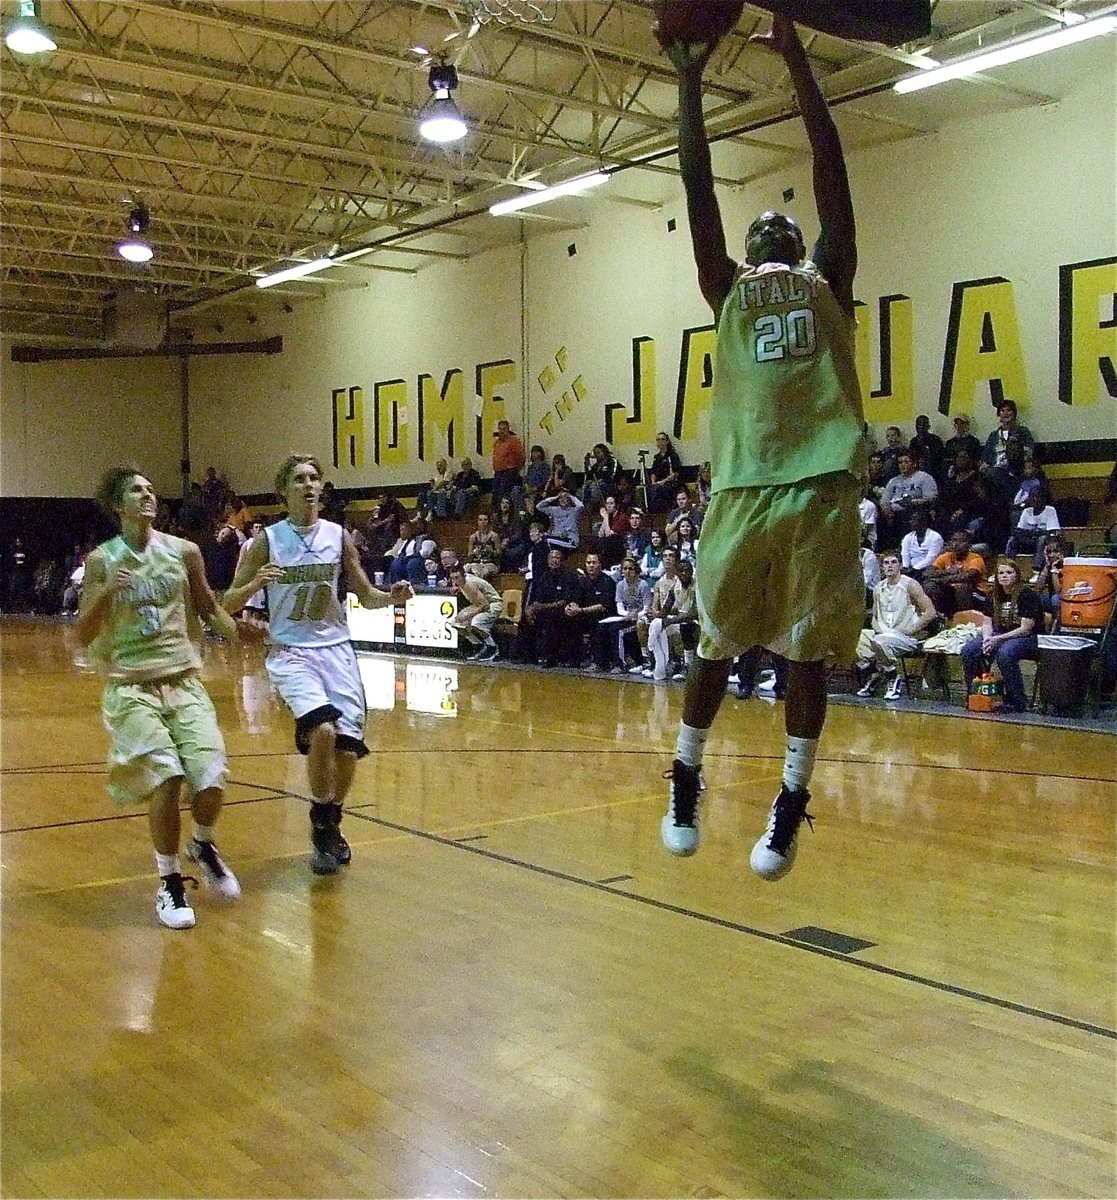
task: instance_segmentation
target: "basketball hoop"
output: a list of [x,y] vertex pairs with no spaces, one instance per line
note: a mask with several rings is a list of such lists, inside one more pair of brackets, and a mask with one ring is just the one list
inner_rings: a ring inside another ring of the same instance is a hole
[[467,0],[474,21],[482,25],[495,21],[501,24],[524,23],[549,23],[554,21],[557,13],[558,0]]

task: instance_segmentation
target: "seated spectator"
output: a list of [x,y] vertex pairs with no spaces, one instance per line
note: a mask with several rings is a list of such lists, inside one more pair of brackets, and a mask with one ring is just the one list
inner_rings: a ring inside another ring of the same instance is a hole
[[[570,636],[574,643],[575,651],[572,657],[577,664],[581,662],[583,641],[588,636],[591,649],[595,646],[597,626],[615,611],[616,582],[603,569],[599,554],[588,552],[585,559],[585,569],[580,596],[569,601],[564,612],[571,623]],[[595,657],[594,664],[596,670],[607,670],[607,663],[603,666]]]
[[1044,612],[1054,619],[1060,616],[1063,581],[1064,560],[1066,553],[1066,543],[1061,534],[1050,534],[1044,542],[1042,551],[1043,561],[1035,575],[1030,581],[1030,585],[1039,595]]
[[600,508],[608,496],[615,496],[615,482],[619,467],[614,454],[605,443],[597,443],[585,457],[582,495],[583,503],[592,510]]
[[1023,473],[1023,478],[1012,499],[1013,525],[1018,521],[1020,513],[1028,506],[1035,491],[1042,489],[1050,494],[1043,471],[1034,457],[1025,456],[1022,469]]
[[676,587],[666,595],[660,609],[649,621],[647,646],[652,659],[651,669],[645,668],[643,674],[658,681],[686,679],[686,671],[693,659],[694,648],[697,644],[697,608],[693,564],[688,561],[680,561],[677,566],[678,578]]
[[874,687],[883,676],[889,680],[885,695],[885,699],[896,699],[901,695],[902,681],[897,671],[898,657],[917,648],[920,635],[935,621],[937,614],[933,604],[918,582],[902,573],[900,559],[895,552],[887,551],[880,557],[884,577],[874,590],[873,609],[871,628],[861,630],[856,651],[858,672],[868,675],[856,694],[866,697],[872,695]]
[[442,547],[438,553],[440,572],[446,582],[439,586],[448,586],[450,573],[457,567],[464,569],[457,550],[451,547]]
[[898,453],[899,472],[886,484],[880,505],[882,520],[891,545],[896,545],[910,526],[911,514],[920,508],[929,512],[938,497],[938,488],[933,478],[927,473],[917,469],[914,456],[905,448]]
[[641,574],[653,583],[664,575],[664,567],[663,556],[666,548],[664,537],[660,530],[654,529],[649,532],[649,541],[639,561]]
[[582,577],[565,565],[563,551],[556,546],[548,549],[546,568],[540,576],[533,580],[521,622],[516,655],[523,661],[536,661],[547,669],[561,662],[569,666],[580,658],[581,647],[574,642],[575,623],[566,611],[568,604],[582,597]]
[[527,585],[524,600],[525,606],[531,600],[534,586],[543,576],[547,568],[550,547],[545,538],[545,526],[540,520],[533,520],[528,525],[528,552],[524,567],[524,574]]
[[420,490],[417,507],[419,512],[426,520],[448,518],[453,508],[454,498],[453,491],[455,474],[450,470],[447,458],[441,457],[436,461],[434,474],[428,484]]
[[495,662],[500,656],[492,631],[503,612],[503,601],[499,592],[485,579],[455,566],[449,576],[450,586],[460,593],[466,603],[458,611],[451,625],[459,630],[463,642],[476,648],[467,656],[471,662]]
[[942,439],[930,431],[930,419],[925,415],[918,415],[915,422],[915,434],[909,445],[910,452],[915,456],[918,468],[931,475],[941,487],[945,471],[945,451]]
[[875,496],[871,487],[867,487],[859,505],[862,544],[874,549],[877,544],[878,536],[877,529],[879,514]]
[[365,530],[369,556],[373,561],[383,558],[400,537],[400,522],[408,518],[407,511],[399,500],[382,490],[377,497],[377,503],[371,512]]
[[477,528],[469,537],[465,566],[465,570],[469,573],[489,580],[499,573],[501,550],[500,538],[492,528],[489,514],[482,512],[477,515]]
[[689,516],[683,516],[677,524],[673,539],[671,543],[678,553],[680,561],[689,562],[692,566],[696,564],[698,552],[698,532],[694,524]]
[[970,420],[967,416],[959,414],[953,418],[954,436],[947,440],[944,446],[944,459],[947,466],[947,478],[953,477],[958,453],[964,450],[973,464],[980,462],[983,444],[970,432]]
[[382,580],[394,576],[398,579],[405,578],[405,565],[398,565],[400,560],[404,558],[404,552],[413,535],[413,526],[410,519],[405,519],[400,522],[399,535],[395,541],[379,559],[374,561],[374,577],[379,576]]
[[901,542],[901,561],[904,572],[920,580],[923,574],[944,551],[944,540],[938,532],[928,527],[928,515],[926,509],[917,509],[912,512],[911,523],[911,531],[904,536]]
[[881,452],[877,451],[870,454],[868,462],[868,481],[866,495],[875,501],[878,507],[883,496],[884,490],[890,478],[887,471],[884,456]]
[[580,540],[579,526],[581,513],[584,506],[581,500],[564,488],[554,497],[542,500],[537,503],[536,510],[545,513],[552,525],[547,535],[548,543],[565,551],[577,548]]
[[460,517],[471,507],[475,507],[479,502],[482,490],[482,479],[469,457],[463,457],[460,468],[454,478],[452,489],[452,503],[455,516]]
[[[678,559],[675,551],[669,547],[662,550],[662,573],[652,586],[652,600],[646,612],[637,618],[637,635],[640,658],[630,670],[629,674],[644,674],[650,678],[654,672],[654,662],[648,649],[649,633],[652,620],[662,616],[669,596],[675,597],[671,602],[671,608],[679,601],[675,593],[682,590],[678,573]],[[661,537],[658,531],[654,531],[656,537]]]
[[622,470],[618,470],[615,480],[615,492],[618,506],[631,514],[638,506],[636,487],[632,473]]
[[624,537],[625,556],[634,558],[639,561],[651,540],[651,532],[647,526],[644,511],[638,508],[628,509],[628,518],[629,528]]
[[424,561],[424,573],[423,584],[428,587],[437,588],[445,588],[450,587],[449,576],[443,565],[440,557],[431,557]]
[[956,612],[986,607],[985,563],[983,558],[972,549],[968,534],[962,529],[952,535],[945,551],[936,558],[929,569],[924,571],[921,583],[940,615],[950,617]]
[[1002,552],[1015,527],[1012,511],[1012,501],[1024,481],[1024,468],[1025,458],[1022,443],[1010,438],[1007,448],[1007,457],[1005,466],[983,472],[985,485],[989,496],[986,525],[983,541],[998,553]]
[[679,522],[685,518],[690,519],[695,529],[700,529],[701,520],[689,489],[684,486],[677,489],[675,500],[675,506],[668,514],[664,531],[669,544],[673,544],[674,538]]
[[1032,491],[1028,506],[1021,512],[1015,531],[1009,538],[1006,547],[1006,556],[1014,558],[1018,555],[1031,554],[1035,556],[1035,566],[1037,570],[1043,565],[1042,547],[1049,533],[1060,531],[1061,527],[1055,508],[1051,505],[1046,490],[1042,486]]
[[516,572],[521,570],[526,559],[528,547],[524,517],[517,512],[511,495],[503,495],[497,503],[492,527],[499,540],[501,547],[500,570],[504,572]]
[[971,457],[967,449],[963,448],[957,452],[953,461],[952,473],[945,486],[942,508],[944,514],[943,531],[947,538],[959,531],[967,532],[971,542],[983,539],[988,515],[989,493],[985,480],[977,468],[977,460]]
[[401,523],[401,536],[404,540],[400,549],[389,565],[387,577],[390,584],[405,580],[415,585],[424,585],[427,581],[426,561],[434,557],[437,552],[437,544],[427,533],[425,521],[416,515],[410,522]]
[[1028,705],[1019,663],[1026,658],[1035,659],[1038,648],[1038,629],[1042,627],[1043,611],[1039,595],[1023,583],[1016,563],[1008,558],[1000,558],[997,564],[990,604],[992,614],[985,618],[983,633],[963,645],[960,651],[967,688],[988,662],[995,664],[1005,685],[1005,712],[1023,712]]
[[615,611],[598,622],[593,637],[593,658],[596,670],[603,671],[610,668],[615,671],[623,670],[628,664],[625,648],[625,634],[631,632],[635,637],[635,628],[638,617],[647,612],[651,602],[651,589],[647,581],[640,577],[638,564],[634,558],[626,557],[621,565],[621,578],[616,587],[614,605]]
[[550,478],[551,470],[546,460],[544,448],[537,444],[530,447],[529,458],[525,471],[524,480],[525,494],[533,497],[542,495]]
[[885,484],[899,473],[899,455],[907,449],[902,430],[897,426],[891,426],[886,429],[886,445],[880,452],[883,461],[884,477]]
[[543,495],[547,498],[554,498],[564,491],[573,492],[576,486],[574,474],[567,464],[564,454],[556,453],[552,459],[552,470],[543,490]]
[[653,512],[666,511],[679,486],[682,482],[682,466],[681,459],[670,438],[666,432],[660,431],[656,437],[656,450],[649,468],[648,506]]
[[1034,456],[1035,445],[1034,438],[1029,429],[1018,422],[1018,411],[1016,403],[1007,398],[999,404],[997,410],[998,425],[988,436],[982,454],[982,463],[988,471],[1005,470],[1009,464],[1009,444],[1015,441],[1021,449],[1025,458]]
[[615,496],[610,495],[605,498],[599,509],[600,520],[593,528],[594,544],[604,565],[609,568],[614,567],[624,557],[626,549],[625,539],[630,530],[630,517],[619,505]]

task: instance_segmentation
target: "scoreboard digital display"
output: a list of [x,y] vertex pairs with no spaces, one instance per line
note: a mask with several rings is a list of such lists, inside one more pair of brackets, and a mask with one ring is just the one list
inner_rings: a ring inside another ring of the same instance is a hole
[[361,607],[355,595],[349,594],[347,598],[348,621],[351,638],[355,643],[366,643],[389,649],[413,647],[455,650],[459,643],[458,630],[451,625],[457,613],[457,597],[453,592],[419,592],[404,604],[369,610]]

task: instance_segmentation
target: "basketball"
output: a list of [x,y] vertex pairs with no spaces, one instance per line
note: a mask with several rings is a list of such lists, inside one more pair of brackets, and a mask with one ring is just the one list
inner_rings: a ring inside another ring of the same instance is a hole
[[744,7],[744,0],[656,0],[654,7],[656,18],[653,30],[658,42],[665,49],[676,42],[713,44],[736,26]]

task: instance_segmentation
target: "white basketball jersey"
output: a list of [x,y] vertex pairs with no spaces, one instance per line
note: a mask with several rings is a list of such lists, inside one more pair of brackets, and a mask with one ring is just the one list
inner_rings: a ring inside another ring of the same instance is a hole
[[265,528],[270,562],[283,568],[283,579],[267,586],[270,641],[282,645],[312,647],[335,645],[350,640],[345,611],[338,597],[338,587],[342,558],[343,528],[338,524],[321,519],[308,528],[297,527],[284,520]]

